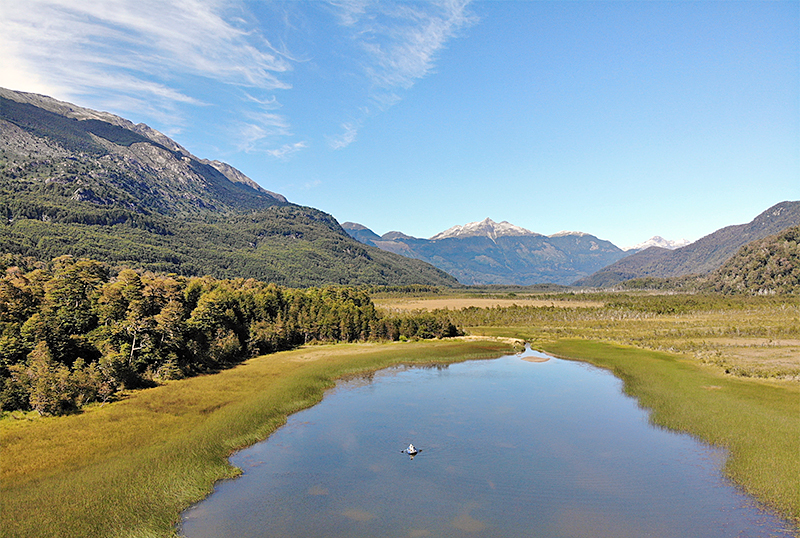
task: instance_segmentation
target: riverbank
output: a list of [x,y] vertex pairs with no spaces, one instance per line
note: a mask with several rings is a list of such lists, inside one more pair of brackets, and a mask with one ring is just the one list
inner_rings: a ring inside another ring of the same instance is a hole
[[94,406],[77,415],[30,420],[21,414],[0,420],[0,442],[4,450],[0,463],[0,534],[13,537],[100,536],[148,537],[173,535],[181,511],[206,496],[217,480],[233,477],[239,472],[226,459],[233,451],[263,439],[285,422],[288,415],[317,403],[339,377],[409,363],[427,364],[496,357],[513,350],[506,342],[478,340],[314,346],[252,359],[235,368],[218,373],[179,381],[129,394],[123,400],[103,406]]
[[672,354],[575,339],[543,343],[540,347],[545,351],[561,358],[583,361],[610,370],[623,381],[625,392],[638,400],[640,406],[650,410],[652,423],[677,431],[689,433],[704,441],[727,450],[729,455],[724,468],[725,475],[767,507],[787,518],[795,525],[795,534],[800,535],[800,414],[800,387],[795,383],[776,383],[725,375]]

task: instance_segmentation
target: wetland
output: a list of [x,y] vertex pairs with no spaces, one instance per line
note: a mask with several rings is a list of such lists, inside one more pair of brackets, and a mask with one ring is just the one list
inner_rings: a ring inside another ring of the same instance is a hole
[[[499,295],[493,292],[477,298],[510,300],[512,305],[467,304],[476,297],[459,294],[396,298],[390,294],[374,297],[382,309],[401,310],[417,300],[437,319],[448,320],[469,333],[471,337],[421,342],[318,345],[256,357],[223,372],[164,383],[158,387],[121,393],[117,401],[86,406],[80,413],[51,417],[19,412],[4,413],[0,425],[3,456],[0,460],[0,536],[174,536],[183,511],[209,495],[215,486],[238,488],[238,480],[217,482],[240,473],[227,459],[232,453],[265,439],[276,440],[288,416],[292,425],[298,411],[312,408],[337,381],[372,372],[378,382],[399,365],[452,364],[494,358],[511,353],[514,337],[552,355],[591,364],[611,373],[616,396],[622,391],[660,431],[686,434],[705,443],[700,459],[711,460],[714,478],[748,495],[744,503],[752,506],[752,499],[790,521],[797,536],[800,519],[800,412],[800,300],[796,297],[744,297],[624,293]],[[379,450],[389,463],[411,473],[438,466],[447,452],[434,440],[399,434]],[[479,505],[451,503],[447,517],[438,516],[451,534],[495,524]],[[343,508],[345,521],[366,519],[366,526],[382,521],[382,513],[367,507]],[[321,483],[300,492],[319,503],[332,501],[332,488]],[[413,462],[398,452],[412,441],[424,451]],[[530,369],[551,368],[559,362],[550,359],[543,363],[517,361]],[[489,477],[481,483],[497,496],[500,482]],[[425,526],[408,531],[423,536],[435,528]],[[436,375],[453,375],[457,367],[440,368]],[[239,463],[247,479],[252,461]],[[391,375],[414,375],[402,369]],[[457,451],[457,459],[470,453]]]
[[[636,400],[624,394],[621,381],[606,371],[583,363],[558,359],[528,349],[524,354],[424,368],[398,367],[340,382],[318,405],[296,414],[268,439],[233,456],[232,463],[245,471],[240,478],[219,483],[214,494],[183,514],[182,534],[190,538],[221,536],[259,537],[272,536],[584,536],[601,537],[678,536],[743,537],[791,536],[786,522],[761,508],[721,475],[726,453],[689,436],[654,426]],[[398,452],[410,442],[424,450],[413,459]]]

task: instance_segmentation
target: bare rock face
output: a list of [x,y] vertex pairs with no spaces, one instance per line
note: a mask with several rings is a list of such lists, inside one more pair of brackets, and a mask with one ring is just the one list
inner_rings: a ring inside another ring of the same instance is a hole
[[212,209],[259,209],[288,202],[285,197],[262,188],[240,171],[221,161],[199,159],[167,136],[143,124],[136,124],[112,114],[84,108],[45,96],[0,88],[0,145],[3,180],[74,182],[82,186],[73,199],[97,204],[124,203],[130,196],[143,208],[169,213],[190,213]]
[[204,159],[199,162],[210,165],[216,169],[231,181],[244,184],[252,188],[263,192],[282,202],[287,202],[286,198],[281,195],[264,189],[240,171],[226,163],[216,160],[209,161]]

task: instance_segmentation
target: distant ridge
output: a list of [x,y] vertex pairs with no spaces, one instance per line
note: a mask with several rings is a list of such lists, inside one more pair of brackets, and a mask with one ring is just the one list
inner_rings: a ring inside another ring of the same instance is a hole
[[504,221],[499,223],[487,218],[482,221],[452,227],[427,239],[415,238],[396,231],[379,236],[361,224],[344,223],[343,228],[353,237],[366,244],[408,257],[426,261],[454,276],[464,285],[496,284],[507,285],[529,285],[545,283],[568,284],[576,279],[589,274],[623,257],[625,253],[613,244],[586,233],[578,232],[561,232],[548,237]]
[[548,236],[548,237],[553,238],[569,236],[581,236],[590,235],[583,232],[575,231],[562,231],[554,234]]
[[776,234],[790,227],[800,225],[800,201],[786,201],[775,205],[760,214],[749,223],[724,227],[686,246],[673,250],[656,247],[651,247],[623,258],[586,278],[576,281],[573,285],[596,287],[611,286],[629,279],[651,277],[661,278],[682,276],[692,274],[706,274],[720,267],[743,246],[750,242]]

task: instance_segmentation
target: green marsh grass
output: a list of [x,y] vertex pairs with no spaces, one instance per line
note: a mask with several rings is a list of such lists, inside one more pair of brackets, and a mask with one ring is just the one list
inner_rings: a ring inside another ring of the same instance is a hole
[[33,420],[6,418],[0,421],[2,453],[0,460],[0,534],[10,537],[142,537],[174,535],[180,512],[210,493],[215,481],[236,476],[239,471],[228,464],[227,456],[236,450],[265,438],[285,422],[288,415],[317,403],[338,377],[379,369],[401,363],[449,362],[498,356],[511,350],[510,345],[497,342],[440,341],[402,344],[368,344],[316,346],[254,358],[228,371],[174,382],[155,388],[136,392],[113,404],[91,407],[82,414]]

